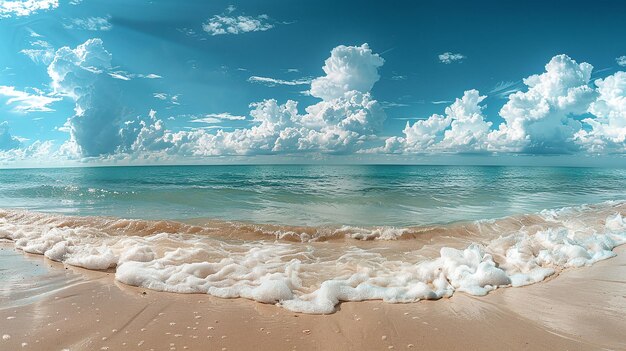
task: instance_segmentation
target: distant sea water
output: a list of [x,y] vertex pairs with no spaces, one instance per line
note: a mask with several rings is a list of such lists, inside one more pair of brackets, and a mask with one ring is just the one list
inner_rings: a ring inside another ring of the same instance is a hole
[[445,297],[460,292],[481,296],[499,287],[522,286],[538,282],[565,269],[585,266],[613,256],[612,248],[626,242],[626,169],[608,168],[425,166],[356,166],[284,165],[276,166],[212,166],[124,167],[0,170],[0,239],[11,242],[21,250],[90,269],[115,269],[117,281],[150,289],[182,293],[205,293],[220,297],[242,297],[306,313],[331,313],[341,301],[383,300],[389,302],[408,302]]
[[123,167],[0,170],[0,207],[76,215],[107,216],[142,219],[161,219],[182,220],[192,218],[202,218],[291,225],[411,226],[495,218],[540,211],[546,209],[626,199],[626,169],[590,168],[427,166],[312,166],[284,165],[278,166],[213,166]]

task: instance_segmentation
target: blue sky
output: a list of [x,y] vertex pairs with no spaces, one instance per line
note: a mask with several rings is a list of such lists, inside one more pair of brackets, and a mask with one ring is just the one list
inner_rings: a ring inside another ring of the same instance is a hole
[[626,4],[619,1],[576,2],[500,1],[339,2],[335,1],[186,1],[0,0],[0,159],[4,165],[53,159],[63,163],[86,162],[168,163],[228,156],[284,156],[314,159],[331,155],[374,155],[378,160],[395,157],[461,155],[619,155],[625,153],[626,123],[626,59]]

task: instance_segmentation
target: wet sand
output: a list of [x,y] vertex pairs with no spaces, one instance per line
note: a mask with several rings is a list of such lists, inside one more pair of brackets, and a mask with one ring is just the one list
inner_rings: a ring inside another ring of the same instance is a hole
[[374,301],[341,304],[336,313],[329,315],[300,315],[277,307],[241,299],[226,300],[199,294],[184,295],[158,292],[128,286],[115,282],[112,273],[88,271],[48,260],[41,256],[27,255],[14,250],[11,244],[1,244],[0,249],[0,350],[299,350],[400,350],[411,349],[442,350],[626,350],[626,246],[617,247],[618,256],[585,268],[566,270],[554,279],[527,287],[500,289],[484,297],[475,297],[459,292],[449,299],[408,304],[390,304]]

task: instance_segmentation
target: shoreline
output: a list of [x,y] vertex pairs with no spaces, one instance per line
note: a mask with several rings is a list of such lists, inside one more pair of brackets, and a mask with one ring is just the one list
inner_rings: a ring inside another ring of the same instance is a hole
[[[545,350],[564,349],[575,350],[626,349],[623,335],[626,325],[623,314],[626,309],[626,244],[615,248],[617,256],[586,267],[564,270],[555,278],[525,287],[498,289],[486,296],[477,297],[462,293],[437,301],[424,301],[406,304],[391,304],[380,301],[346,302],[340,304],[335,313],[328,315],[297,314],[281,308],[244,299],[222,299],[202,294],[176,294],[149,290],[125,285],[114,280],[114,274],[73,267],[15,250],[11,244],[1,244],[2,257],[23,268],[18,274],[32,278],[26,286],[14,282],[3,287],[0,303],[0,346],[10,350],[181,350],[214,349],[221,350],[264,349],[280,350],[373,349],[416,349]],[[41,267],[35,276],[29,271]],[[6,304],[17,299],[17,304]]]

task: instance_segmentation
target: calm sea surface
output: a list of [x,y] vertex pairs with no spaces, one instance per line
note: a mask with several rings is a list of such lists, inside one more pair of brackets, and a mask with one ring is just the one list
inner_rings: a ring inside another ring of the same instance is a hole
[[626,199],[626,170],[605,168],[460,167],[446,166],[289,166],[194,166],[0,170],[0,208],[18,208],[45,212],[147,219],[175,219],[203,218],[294,225],[408,226],[502,217],[515,214],[530,213],[545,209]]

